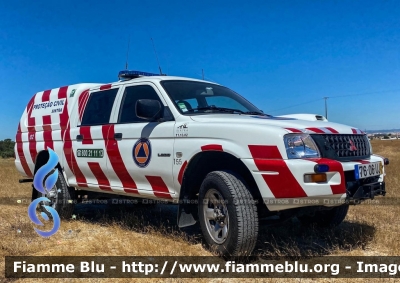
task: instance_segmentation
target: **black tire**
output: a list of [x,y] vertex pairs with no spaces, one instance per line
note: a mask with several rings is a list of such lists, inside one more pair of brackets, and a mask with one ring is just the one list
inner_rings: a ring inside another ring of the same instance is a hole
[[[41,193],[34,188],[33,187],[32,200],[41,197],[46,197],[52,201],[50,202],[46,202],[45,204],[54,208],[62,219],[70,219],[73,213],[76,200],[75,199],[75,189],[72,187],[68,187],[63,175],[59,169],[58,177],[57,181],[54,187],[46,195]],[[41,211],[45,212],[51,219],[51,214],[45,209],[41,207]]]
[[[250,256],[255,246],[258,235],[258,218],[256,204],[244,181],[234,173],[222,171],[215,171],[208,174],[202,183],[199,193],[198,215],[200,224],[205,241],[212,252],[226,258],[236,258],[242,256]],[[210,213],[211,217],[206,216],[208,211]],[[218,231],[212,234],[210,231]],[[214,199],[214,204],[210,201]]]
[[332,228],[336,227],[342,223],[346,216],[350,205],[342,205],[333,208],[329,210],[325,210],[317,212],[312,216],[308,215],[299,216],[297,217],[302,224],[308,226],[315,226],[318,228]]

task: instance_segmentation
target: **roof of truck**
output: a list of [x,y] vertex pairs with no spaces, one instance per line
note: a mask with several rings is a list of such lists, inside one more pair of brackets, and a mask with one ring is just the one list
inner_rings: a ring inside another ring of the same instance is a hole
[[133,81],[137,82],[157,80],[157,81],[170,80],[182,80],[195,81],[209,83],[216,84],[218,83],[203,80],[199,79],[190,78],[186,77],[174,76],[163,76],[159,75],[161,76],[142,76],[140,77],[127,80],[121,80],[117,82],[120,82]]

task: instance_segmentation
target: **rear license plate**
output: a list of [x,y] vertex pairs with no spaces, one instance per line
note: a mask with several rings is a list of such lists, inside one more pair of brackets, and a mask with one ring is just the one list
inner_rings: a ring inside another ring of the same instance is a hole
[[381,175],[382,169],[382,167],[381,162],[373,162],[375,163],[371,163],[365,164],[355,165],[355,178],[357,179],[361,179],[373,176],[376,176]]

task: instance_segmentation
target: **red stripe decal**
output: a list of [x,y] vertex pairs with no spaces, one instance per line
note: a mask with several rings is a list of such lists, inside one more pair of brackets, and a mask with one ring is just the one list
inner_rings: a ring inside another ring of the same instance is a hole
[[285,128],[285,129],[290,131],[294,133],[302,133],[302,131],[298,129],[294,128]]
[[[70,133],[70,128],[68,108],[68,99],[66,99],[63,112],[60,114],[60,118],[61,136],[64,141],[63,151],[67,162],[69,167],[73,173],[76,178],[76,181],[79,187],[88,187],[86,179],[79,167],[77,163],[76,158],[73,151],[71,138]],[[67,98],[67,93],[68,87],[66,86],[59,89],[58,97],[59,99]]]
[[351,129],[353,134],[357,134],[357,130],[353,128]]
[[336,130],[330,127],[325,127],[326,129],[333,133],[337,134],[340,133]]
[[114,125],[103,125],[102,130],[103,137],[106,147],[107,154],[109,158],[112,167],[114,171],[120,180],[124,189],[125,193],[130,193],[139,194],[136,184],[126,168],[122,158],[119,150],[118,143],[114,138]]
[[50,96],[51,90],[47,90],[43,92],[42,98],[42,102],[46,102],[50,100]]
[[[249,145],[250,151],[253,157],[258,170],[263,171],[269,171],[278,172],[278,175],[272,175],[262,174],[263,178],[267,184],[271,191],[273,195],[277,198],[286,198],[303,197],[307,197],[307,196],[303,189],[297,181],[291,172],[286,163],[282,158],[277,147],[275,146],[269,146]],[[277,159],[270,159],[275,158]]]
[[104,90],[111,89],[112,85],[113,84],[108,84],[100,86],[100,90]]
[[204,151],[223,151],[223,149],[221,145],[215,144],[211,144],[207,145],[201,146],[201,150]]
[[[52,135],[52,130],[51,126],[52,122],[51,119],[51,115],[45,115],[43,116],[42,117],[42,122],[44,146],[44,151],[48,148],[54,149]],[[51,90],[45,90],[42,96],[42,102],[46,102],[50,100],[50,98]]]
[[311,127],[313,128],[305,128],[308,130],[312,131],[316,133],[326,133],[324,131],[318,128]]
[[318,159],[307,159],[309,160],[317,163],[318,164],[325,164],[329,166],[329,172],[339,172],[341,177],[341,184],[337,185],[331,185],[332,193],[335,194],[341,194],[346,193],[345,179],[344,174],[343,168],[340,162],[333,160],[324,158],[320,158]]
[[44,150],[48,150],[46,149],[50,148],[54,150],[54,148],[52,136],[52,131],[50,130],[46,130],[48,131],[44,131],[43,134],[44,146]]
[[36,96],[37,95],[34,95],[29,102],[27,108],[27,119],[28,139],[28,147],[32,160],[33,163],[35,163],[36,155],[37,155],[36,146],[35,127],[35,118],[31,117],[32,109],[33,111],[34,100]]
[[81,126],[79,129],[80,135],[84,136],[83,137],[82,144],[93,144],[93,141],[91,135],[91,127],[89,126]]
[[169,192],[168,188],[164,182],[161,177],[157,176],[145,176],[149,182],[153,190],[154,194],[154,195],[160,198],[172,199],[172,198]]
[[43,131],[51,131],[52,129],[50,125],[51,125],[51,116],[49,115],[44,115],[46,116],[42,116],[43,127]]
[[183,175],[188,163],[187,162],[186,160],[181,167],[178,175],[178,180],[179,184],[181,184],[182,186]]
[[[69,129],[69,122],[68,103],[68,99],[66,99],[63,111],[60,115],[60,119],[61,137],[63,140],[65,132],[68,126]],[[58,97],[58,99],[62,99],[67,98],[67,91],[68,87],[66,86],[59,88]]]
[[28,133],[29,145],[29,150],[33,163],[35,163],[37,154],[36,143],[36,132],[30,132],[32,133]]
[[87,182],[85,177],[81,171],[77,163],[72,147],[72,142],[70,138],[70,132],[69,127],[66,131],[64,146],[64,154],[65,154],[68,165],[73,173],[75,175],[77,184],[82,187],[88,187]]
[[31,117],[32,109],[33,111],[34,100],[36,96],[36,93],[31,99],[28,104],[27,107],[27,122],[28,132],[34,132],[35,130],[34,125],[35,127],[35,118],[33,117]]
[[83,104],[82,105],[81,114],[80,118],[82,118],[83,114],[83,112],[86,106],[89,99],[89,92],[87,92],[84,98]]
[[33,175],[27,163],[23,150],[23,146],[21,128],[19,123],[16,138],[17,149],[17,153],[21,164],[26,175],[30,177],[33,177]]
[[82,120],[83,112],[84,109],[88,100],[89,95],[89,91],[87,90],[85,90],[79,97],[78,103],[78,107],[79,119]]
[[110,184],[108,179],[101,168],[98,162],[88,162],[88,165],[90,169],[94,175],[97,180],[97,182],[99,185],[100,189],[107,191],[112,191],[111,187],[110,189]]
[[261,162],[259,161],[261,160],[255,161],[256,165],[261,167],[265,171],[277,171],[280,175],[270,175],[264,174],[262,175],[264,179],[271,191],[273,195],[277,198],[288,198],[303,197],[307,197],[307,195],[303,189],[299,184],[288,167],[284,160],[263,160],[262,166],[256,164]]
[[60,87],[59,90],[58,94],[58,98],[61,99],[67,98],[67,92],[68,86],[62,86],[64,87]]
[[252,156],[256,159],[282,159],[282,157],[280,153],[278,148],[276,146],[256,145],[250,145],[248,146]]
[[69,167],[73,173],[75,175],[77,184],[82,187],[88,187],[87,182],[85,177],[81,171],[78,165],[73,151],[71,138],[70,137],[70,124],[68,123],[66,128],[65,133],[64,145],[63,150]]

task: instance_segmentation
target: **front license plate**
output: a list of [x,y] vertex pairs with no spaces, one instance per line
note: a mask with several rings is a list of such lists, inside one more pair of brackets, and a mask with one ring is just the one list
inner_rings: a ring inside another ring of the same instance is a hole
[[375,163],[371,163],[365,164],[355,165],[355,178],[357,179],[361,179],[373,176],[376,176],[381,175],[382,169],[382,167],[381,162],[373,162]]

